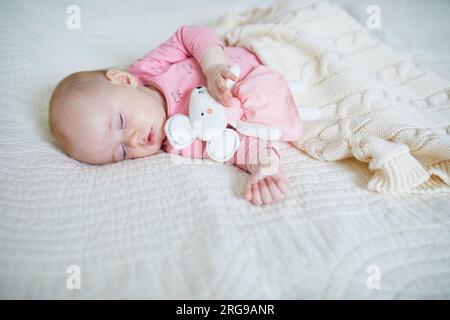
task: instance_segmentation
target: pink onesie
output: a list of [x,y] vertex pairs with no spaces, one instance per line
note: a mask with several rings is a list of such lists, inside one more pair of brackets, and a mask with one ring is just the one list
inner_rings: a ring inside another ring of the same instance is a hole
[[[165,42],[129,67],[129,72],[136,77],[139,85],[152,85],[158,88],[164,95],[167,103],[167,119],[175,114],[189,114],[189,100],[192,89],[198,86],[206,86],[207,82],[199,63],[205,52],[213,46],[219,45],[223,48],[228,66],[239,64],[241,73],[232,90],[233,96],[239,100],[242,111],[242,116],[241,120],[271,126],[281,129],[282,133],[280,140],[285,141],[297,140],[301,132],[300,118],[293,98],[287,83],[280,74],[270,70],[262,64],[256,56],[245,48],[233,47],[225,47],[216,34],[207,27],[197,26],[182,26]],[[227,163],[233,164],[244,170],[249,171],[248,165],[255,162],[255,156],[270,147],[278,154],[277,148],[269,141],[242,135],[238,133],[240,137],[240,145],[234,156]],[[192,158],[206,158],[204,141],[196,139],[192,145],[181,150],[173,149],[166,138],[161,148],[166,152],[173,153]]]

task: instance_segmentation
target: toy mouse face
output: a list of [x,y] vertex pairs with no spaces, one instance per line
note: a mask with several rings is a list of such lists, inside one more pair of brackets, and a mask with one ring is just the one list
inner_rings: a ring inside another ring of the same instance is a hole
[[210,141],[220,136],[227,125],[227,122],[224,107],[213,98],[209,94],[205,87],[200,86],[192,90],[190,98],[189,111],[189,116],[192,127],[197,137],[204,141]]

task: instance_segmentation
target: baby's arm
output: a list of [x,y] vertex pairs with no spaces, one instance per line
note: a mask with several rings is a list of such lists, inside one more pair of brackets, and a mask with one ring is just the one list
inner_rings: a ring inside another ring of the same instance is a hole
[[216,33],[209,28],[204,26],[182,26],[165,42],[129,67],[129,71],[143,79],[163,73],[168,69],[170,65],[192,57],[199,63],[203,73],[206,77],[208,90],[212,97],[221,103],[229,106],[229,100],[232,96],[230,91],[226,85],[226,80],[229,79],[236,81],[237,77],[229,71],[224,54],[224,45]]
[[288,190],[288,182],[283,173],[280,166],[280,158],[273,148],[269,148],[259,153],[260,157],[255,164],[251,164],[249,170],[251,173],[247,181],[245,189],[245,198],[253,204],[258,206],[271,203],[283,199]]
[[218,47],[223,51],[224,45],[217,35],[212,30],[207,27],[201,26],[182,26],[166,41],[151,51],[144,57],[140,59],[129,68],[135,72],[144,72],[148,75],[155,76],[165,72],[170,65],[192,57],[200,64],[204,56],[210,47]]
[[280,166],[280,160],[279,153],[276,147],[267,141],[251,137],[241,136],[241,143],[233,158],[229,162],[250,173],[245,188],[245,198],[250,202],[258,206],[265,204],[269,204],[284,198],[288,190],[288,182],[283,173]]

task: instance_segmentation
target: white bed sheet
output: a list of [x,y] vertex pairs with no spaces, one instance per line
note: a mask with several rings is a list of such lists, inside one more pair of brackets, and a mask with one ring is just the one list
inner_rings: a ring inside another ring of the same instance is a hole
[[[396,197],[371,193],[365,188],[369,175],[366,165],[352,160],[329,163],[314,160],[286,143],[282,145],[283,165],[290,182],[290,196],[280,203],[260,208],[251,206],[240,195],[247,175],[233,167],[216,164],[191,165],[173,163],[167,154],[98,167],[81,164],[66,157],[50,142],[47,122],[47,103],[53,87],[61,77],[78,70],[127,65],[166,38],[181,24],[210,24],[227,11],[239,12],[255,4],[266,6],[274,2],[218,0],[175,1],[78,1],[81,11],[81,30],[69,31],[66,27],[66,3],[58,1],[21,1],[0,2],[0,148],[0,298],[71,298],[238,299],[242,298],[283,299],[310,298],[450,298],[450,195]],[[382,12],[382,29],[376,33],[393,46],[420,57],[434,72],[450,77],[449,34],[449,1],[379,1]],[[81,269],[81,290],[69,290],[66,286],[68,265],[78,265]],[[366,2],[336,1],[361,21],[365,19]],[[367,268],[375,264],[380,270],[381,290],[369,290]]]

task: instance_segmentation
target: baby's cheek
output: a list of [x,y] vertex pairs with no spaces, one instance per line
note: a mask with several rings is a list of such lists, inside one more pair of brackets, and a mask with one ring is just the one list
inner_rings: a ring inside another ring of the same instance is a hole
[[139,158],[151,156],[155,154],[160,150],[161,146],[160,144],[156,144],[150,147],[144,147],[132,153],[132,157],[135,158]]

